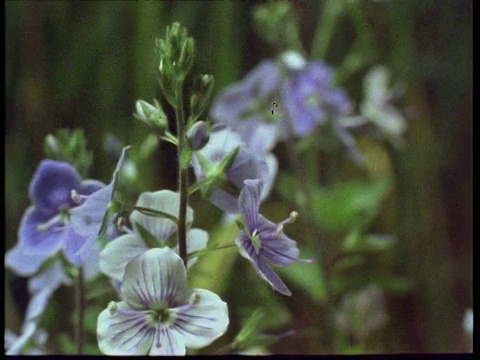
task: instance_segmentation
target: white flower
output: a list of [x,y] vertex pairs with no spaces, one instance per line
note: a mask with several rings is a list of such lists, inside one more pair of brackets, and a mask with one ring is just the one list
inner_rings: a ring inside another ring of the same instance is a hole
[[[166,240],[177,231],[177,226],[174,221],[164,217],[150,216],[135,210],[130,214],[130,219],[133,229],[131,233],[123,235],[108,243],[101,252],[99,262],[100,270],[111,278],[118,281],[122,281],[126,264],[133,259],[148,250],[150,247],[142,236],[142,231],[147,231],[159,248],[166,246]],[[176,218],[178,216],[180,197],[178,193],[168,190],[163,190],[155,192],[145,192],[141,194],[135,206],[163,212]],[[191,229],[187,231],[187,253],[191,253],[202,249],[206,247],[208,240],[208,233],[200,229]],[[188,206],[186,219],[187,227],[193,222],[193,210]],[[190,259],[187,265],[190,267],[197,259]]]
[[180,257],[169,247],[159,249],[151,249],[129,262],[126,267],[121,290],[124,301],[110,303],[108,307],[100,313],[97,325],[97,337],[100,350],[105,354],[113,355],[186,355],[186,348],[204,348],[226,332],[229,322],[227,305],[216,294],[204,289],[188,289],[186,269]]

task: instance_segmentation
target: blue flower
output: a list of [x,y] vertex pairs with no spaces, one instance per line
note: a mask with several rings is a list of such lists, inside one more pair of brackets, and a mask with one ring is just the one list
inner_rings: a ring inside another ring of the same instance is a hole
[[[238,213],[238,196],[244,185],[244,180],[249,179],[261,179],[267,184],[262,194],[262,199],[268,195],[277,171],[277,163],[275,157],[265,157],[246,145],[241,139],[239,134],[226,127],[215,127],[210,134],[210,140],[204,148],[194,153],[192,160],[193,169],[198,182],[210,177],[216,180],[209,192],[208,197],[211,202],[221,209],[229,213]],[[238,151],[230,167],[223,173],[218,173],[219,167],[228,155],[238,148]]]
[[296,136],[304,137],[311,133],[317,126],[325,123],[328,119],[332,119],[349,113],[351,105],[346,93],[342,89],[334,87],[332,83],[333,75],[332,69],[326,64],[322,62],[311,62],[305,70],[291,72],[287,78],[286,84],[283,94],[283,100],[285,104],[287,119],[291,130]]
[[291,295],[290,291],[280,278],[273,270],[270,264],[281,266],[287,266],[297,261],[308,262],[313,262],[313,260],[300,259],[296,242],[288,237],[283,232],[283,226],[294,221],[297,215],[297,212],[292,212],[289,218],[276,224],[268,220],[259,213],[260,201],[260,195],[262,191],[262,182],[259,180],[245,180],[245,186],[242,190],[239,198],[238,205],[241,212],[245,216],[246,224],[244,228],[235,239],[241,255],[251,262],[260,277],[273,287],[272,288],[285,295]]
[[[98,181],[90,180],[82,181],[77,171],[69,163],[51,160],[44,160],[40,164],[32,179],[29,190],[29,194],[33,204],[26,211],[21,221],[19,231],[19,241],[14,248],[7,252],[5,261],[7,266],[20,275],[29,276],[36,272],[45,261],[60,250],[66,248],[69,244],[81,241],[75,233],[69,228],[69,210],[78,205],[71,197],[72,190],[84,197],[102,188],[104,184]],[[66,253],[67,257],[72,262],[71,257]]]
[[[177,226],[172,220],[162,217],[154,216],[150,216],[135,210],[130,214],[130,221],[132,225],[132,230],[128,233],[121,236],[113,240],[106,245],[100,254],[99,264],[101,271],[116,281],[121,281],[124,275],[126,265],[131,260],[147,251],[152,246],[164,247],[167,246],[167,241],[177,230]],[[178,193],[168,190],[163,190],[156,192],[145,192],[141,194],[136,204],[137,207],[147,208],[152,210],[161,211],[174,217],[178,216],[179,209],[180,197]],[[208,240],[208,233],[200,229],[188,229],[187,234],[187,253],[192,253],[201,250],[206,247]],[[186,223],[188,228],[193,221],[193,210],[188,206]],[[196,259],[189,259],[187,265],[190,267],[195,263]],[[152,238],[149,242],[144,239],[144,237]]]
[[204,348],[226,332],[229,322],[227,305],[216,294],[204,289],[188,290],[187,273],[181,258],[169,247],[160,249],[151,249],[129,262],[126,268],[121,289],[124,301],[112,302],[99,315],[97,325],[97,337],[100,350],[107,355],[186,355],[186,348]]

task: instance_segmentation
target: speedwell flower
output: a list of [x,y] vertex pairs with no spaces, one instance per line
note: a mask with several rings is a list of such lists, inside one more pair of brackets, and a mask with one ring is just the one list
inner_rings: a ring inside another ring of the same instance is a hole
[[195,349],[205,347],[225,333],[229,323],[227,304],[215,294],[205,289],[188,289],[187,274],[181,258],[169,247],[151,249],[127,264],[121,290],[124,301],[110,303],[107,308],[100,313],[97,324],[97,337],[100,350],[107,355],[186,355],[186,347]]
[[[277,164],[275,159],[268,160],[248,146],[240,137],[240,135],[227,127],[215,127],[210,134],[210,140],[205,147],[194,153],[192,160],[193,170],[198,181],[210,181],[210,187],[207,196],[212,203],[221,209],[229,213],[238,213],[238,196],[244,185],[244,180],[249,179],[261,179],[268,184],[265,188],[262,194],[262,199],[267,196],[277,170]],[[236,151],[234,159],[226,169],[222,168],[226,159]]]
[[283,226],[294,221],[297,215],[297,212],[292,212],[288,218],[276,224],[268,220],[259,213],[260,201],[260,196],[262,189],[262,182],[258,179],[254,180],[245,180],[245,186],[242,190],[239,198],[238,205],[241,212],[245,216],[246,224],[244,228],[235,239],[241,255],[251,262],[260,277],[266,281],[274,289],[285,295],[291,295],[290,291],[280,278],[273,270],[270,265],[287,266],[297,261],[308,262],[313,262],[313,260],[300,259],[296,242],[288,237],[283,232]]
[[[33,204],[26,211],[22,218],[19,230],[19,240],[17,245],[6,254],[6,265],[19,275],[28,276],[36,272],[45,261],[60,250],[65,249],[72,244],[82,240],[69,227],[69,210],[77,205],[70,196],[72,190],[83,196],[88,195],[102,188],[104,184],[98,181],[92,180],[82,181],[80,176],[74,167],[65,162],[50,160],[44,160],[40,164],[32,179],[29,190],[29,194]],[[66,257],[73,262],[69,255],[66,250]]]
[[[135,209],[131,214],[129,219],[132,225],[132,229],[130,233],[125,234],[108,243],[101,252],[99,262],[100,270],[114,280],[121,281],[123,277],[126,264],[152,247],[163,247],[167,246],[167,241],[177,230],[177,224],[172,220],[164,217],[148,215]],[[165,213],[174,218],[178,215],[179,209],[180,197],[178,193],[168,190],[163,190],[155,192],[145,192],[140,195],[136,205],[137,207]],[[205,248],[208,241],[208,233],[200,229],[189,229],[187,232],[187,252],[191,253]],[[187,227],[193,222],[193,210],[188,206],[186,219]],[[190,259],[187,265],[191,266],[196,259]]]

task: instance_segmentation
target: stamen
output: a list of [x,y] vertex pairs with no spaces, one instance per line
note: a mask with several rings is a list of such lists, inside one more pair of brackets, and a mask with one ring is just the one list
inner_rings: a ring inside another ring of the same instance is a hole
[[189,303],[193,305],[195,305],[199,303],[200,299],[200,297],[197,293],[193,292],[189,300]]
[[60,214],[55,216],[46,222],[37,226],[37,231],[42,232],[43,232],[51,228],[59,223],[62,219],[62,215]]
[[285,224],[290,224],[294,222],[298,216],[298,214],[296,211],[292,211],[287,219],[286,219],[278,224],[277,228],[273,234],[271,235],[274,237],[278,237],[281,233],[283,230],[284,223]]
[[117,302],[111,301],[108,305],[108,307],[107,308],[111,315],[114,315],[116,312],[118,307],[116,303]]
[[79,194],[74,188],[72,191],[71,189],[71,197],[74,202],[80,205],[87,199],[87,196]]

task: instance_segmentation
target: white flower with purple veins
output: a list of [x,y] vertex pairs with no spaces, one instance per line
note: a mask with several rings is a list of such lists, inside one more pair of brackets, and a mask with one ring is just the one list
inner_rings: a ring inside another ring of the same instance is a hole
[[[134,209],[129,218],[132,225],[132,230],[108,243],[101,252],[99,262],[100,270],[114,280],[121,281],[124,275],[125,267],[129,261],[149,250],[153,246],[158,248],[167,246],[167,240],[177,232],[177,224],[172,220],[165,217],[149,215]],[[145,192],[140,195],[136,205],[138,207],[164,213],[169,215],[173,218],[178,217],[180,198],[179,193],[168,190],[162,190],[155,192]],[[203,230],[194,228],[187,230],[187,254],[204,249],[208,241],[208,233]],[[193,221],[193,210],[187,206],[186,224],[188,228]],[[193,258],[188,260],[187,265],[192,266],[197,259]]]
[[[244,185],[244,180],[249,179],[262,179],[266,184],[262,194],[262,199],[268,195],[273,184],[277,170],[277,163],[274,157],[264,157],[262,153],[257,152],[242,141],[240,135],[229,128],[219,127],[213,129],[210,135],[210,139],[206,146],[199,151],[195,152],[192,158],[193,169],[198,182],[208,178],[216,179],[207,196],[212,203],[227,213],[238,214],[238,196]],[[219,172],[222,162],[238,147],[238,151],[231,165],[225,173]]]
[[281,266],[287,266],[299,261],[311,263],[315,260],[300,259],[296,242],[288,237],[283,232],[283,226],[288,223],[292,223],[297,218],[297,212],[292,212],[289,218],[276,224],[268,220],[259,213],[260,201],[260,196],[262,189],[262,182],[259,180],[245,180],[245,186],[242,190],[239,198],[238,205],[241,212],[245,216],[246,224],[244,228],[235,239],[241,255],[251,262],[260,277],[272,286],[272,288],[281,293],[290,296],[291,292],[272,268],[270,264]]
[[70,225],[69,216],[70,209],[79,205],[72,200],[71,193],[72,189],[82,195],[89,195],[104,187],[103,183],[93,180],[82,181],[80,176],[73,166],[65,162],[50,160],[44,160],[40,164],[32,179],[29,190],[29,194],[33,204],[26,211],[21,221],[19,232],[19,240],[16,246],[6,254],[6,266],[10,268],[16,273],[22,276],[28,276],[34,274],[45,261],[60,250],[63,249],[66,256],[70,262],[79,265],[73,254],[78,244],[84,244],[85,239],[73,231]]
[[97,337],[100,350],[107,355],[186,355],[186,348],[198,349],[207,346],[226,332],[229,322],[227,305],[216,294],[204,289],[188,289],[187,274],[182,260],[171,248],[151,249],[127,264],[121,290],[124,301],[112,302],[99,315],[97,325]]

